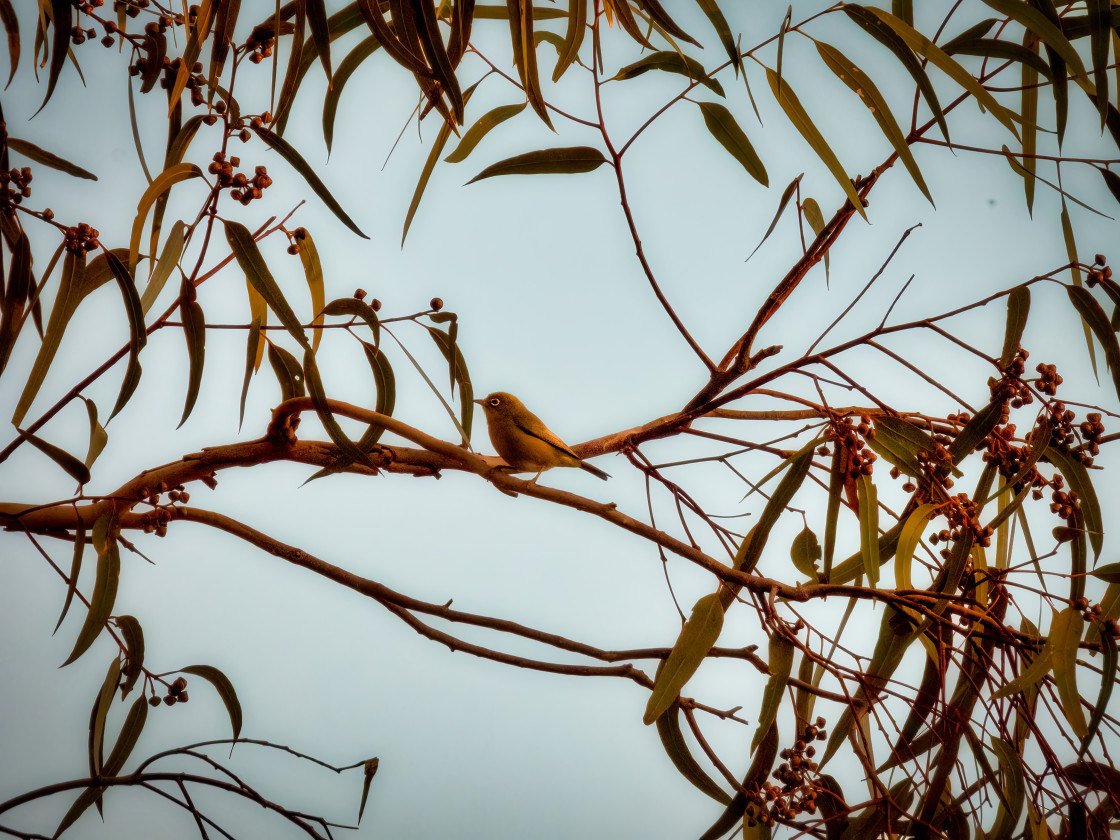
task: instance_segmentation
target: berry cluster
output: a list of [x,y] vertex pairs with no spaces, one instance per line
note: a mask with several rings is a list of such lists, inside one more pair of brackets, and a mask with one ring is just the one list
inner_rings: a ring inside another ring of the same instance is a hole
[[261,198],[264,190],[273,183],[264,166],[256,166],[254,177],[250,178],[243,173],[234,171],[240,164],[240,159],[234,155],[227,159],[225,153],[218,151],[214,156],[207,170],[217,177],[219,189],[231,189],[230,197],[246,206],[253,200]]
[[875,438],[875,430],[868,416],[860,416],[858,425],[854,425],[851,417],[842,418],[832,426],[831,436],[848,454],[847,474],[852,481],[863,475],[870,476],[873,472],[873,464],[878,456],[863,443],[867,440]]
[[[128,17],[134,18],[138,16],[142,10],[146,9],[149,5],[149,0],[114,0],[113,9],[116,13],[123,10]],[[94,0],[95,5],[101,5],[100,0]]]
[[95,249],[100,245],[98,239],[99,231],[86,223],[80,223],[77,227],[63,227],[64,245],[68,252],[77,255],[82,255]]
[[19,169],[0,170],[0,207],[10,215],[14,212],[13,206],[21,203],[23,199],[30,196],[30,183],[33,177],[31,170],[26,167]]
[[1106,265],[1106,257],[1101,254],[1095,254],[1095,265],[1089,271],[1087,277],[1087,285],[1091,288],[1102,282],[1106,282],[1111,280],[1112,272],[1111,268]]
[[155,695],[149,698],[149,705],[156,707],[162,702],[169,706],[173,705],[178,702],[185,703],[189,701],[189,696],[186,690],[187,682],[185,678],[180,676],[170,685],[167,695],[162,698]]
[[1073,606],[1080,611],[1085,622],[1098,624],[1101,633],[1114,638],[1120,635],[1120,626],[1115,619],[1102,619],[1103,609],[1099,603],[1091,605],[1086,597],[1081,596],[1073,600]]
[[820,787],[815,783],[818,765],[813,759],[816,751],[811,742],[825,739],[825,719],[818,717],[814,724],[806,725],[792,747],[782,750],[780,755],[784,762],[771,774],[780,784],[775,784],[766,779],[760,787],[757,783],[749,784],[746,789],[748,804],[744,819],[748,826],[762,825],[773,826],[778,820],[791,821],[803,813],[815,814]]
[[983,547],[988,547],[994,531],[990,526],[981,526],[978,519],[976,504],[965,492],[948,498],[948,502],[942,509],[949,527],[929,536],[930,542],[934,544],[959,540],[966,532],[970,533],[973,541]]

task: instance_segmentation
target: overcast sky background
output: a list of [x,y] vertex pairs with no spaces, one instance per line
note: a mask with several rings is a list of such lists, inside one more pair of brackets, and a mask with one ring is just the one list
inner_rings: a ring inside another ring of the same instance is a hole
[[[232,678],[245,711],[244,736],[274,740],[338,765],[381,758],[359,838],[684,837],[700,834],[721,810],[676,773],[642,714],[648,695],[629,681],[572,678],[506,668],[427,642],[375,604],[202,526],[173,522],[167,539],[128,534],[155,565],[124,551],[116,612],[136,615],[145,629],[148,668],[164,672],[192,663],[214,664]],[[256,141],[238,149],[244,172],[264,163],[275,182],[263,201],[229,214],[252,229],[306,199],[291,223],[311,231],[323,261],[329,301],[361,287],[382,301],[384,318],[424,310],[437,294],[460,319],[459,339],[477,393],[511,390],[570,444],[625,429],[679,409],[705,380],[704,371],[659,308],[636,261],[608,166],[582,176],[498,178],[463,187],[484,166],[514,154],[555,145],[601,145],[596,133],[557,119],[558,138],[527,109],[488,137],[464,163],[438,165],[402,249],[401,224],[437,126],[431,118],[391,149],[415,102],[411,77],[379,51],[352,77],[342,98],[329,165],[319,123],[324,76],[315,65],[296,101],[285,137],[303,153],[370,240],[353,237],[273,154]],[[672,645],[680,626],[655,548],[590,517],[528,498],[509,499],[471,474],[428,479],[339,476],[301,486],[313,469],[278,464],[220,473],[217,491],[191,486],[191,505],[222,511],[276,538],[417,598],[502,617],[611,649]],[[801,251],[791,211],[749,262],[787,184],[798,175],[829,218],[843,200],[838,186],[782,115],[757,64],[747,68],[763,126],[754,117],[741,82],[724,73],[727,101],[767,165],[771,188],[763,189],[708,135],[696,105],[680,102],[636,143],[624,162],[631,202],[650,263],[677,311],[711,356],[720,358]],[[1023,204],[1021,180],[1000,159],[920,145],[914,150],[938,207],[932,209],[899,165],[872,192],[867,224],[856,218],[832,252],[829,285],[818,266],[758,341],[801,354],[876,272],[907,228],[919,223],[875,288],[828,343],[874,326],[911,273],[916,277],[891,318],[902,320],[946,311],[1066,263],[1055,194],[1040,184],[1032,222]],[[0,563],[0,797],[85,774],[88,710],[114,650],[103,638],[76,664],[60,670],[84,616],[77,606],[52,638],[65,588],[23,537],[6,534]],[[97,173],[97,183],[73,180],[35,165],[32,206],[52,206],[63,222],[90,221],[112,247],[126,246],[143,181],[130,134],[121,58],[92,42],[77,50],[87,86],[67,66],[53,101],[33,120],[44,90],[31,76],[33,20],[24,16],[21,71],[2,99],[9,131]],[[188,368],[182,335],[165,329],[149,340],[140,389],[113,424],[87,493],[105,493],[140,472],[205,447],[260,437],[280,394],[266,362],[254,380],[240,431],[237,406],[245,355],[242,332],[209,331],[206,375],[193,417],[177,432]],[[852,176],[872,170],[890,149],[864,107],[823,67],[807,39],[787,37],[783,71]],[[343,778],[253,747],[238,748],[231,767],[272,799],[348,824],[356,818],[361,772]],[[127,324],[113,283],[83,303],[28,419],[33,419],[127,339]],[[1116,395],[1092,382],[1080,325],[1057,285],[1037,287],[1025,344],[1064,375],[1073,395],[1115,409]],[[106,799],[105,822],[88,812],[68,835],[78,839],[192,835],[190,816],[148,794],[120,789]],[[222,705],[203,680],[191,678],[189,705],[154,709],[134,756],[230,733]],[[809,26],[869,71],[901,116],[913,96],[890,58],[840,14]],[[614,477],[606,485],[576,469],[546,473],[541,480],[648,518],[642,478],[620,455],[594,461]],[[677,77],[653,73],[606,88],[605,108],[613,136],[623,138],[680,89]],[[69,497],[70,479],[26,445],[0,467],[0,499],[39,502]],[[986,403],[988,371],[925,336],[891,345],[939,375],[976,408]],[[329,395],[372,407],[374,385],[357,344],[338,333],[324,338],[319,361]],[[717,662],[704,665],[688,692],[754,720],[764,680],[751,670]],[[708,464],[671,473],[716,514],[757,514],[764,503],[723,467]],[[401,420],[450,441],[458,437],[436,398],[390,341]],[[899,409],[946,412],[961,406],[868,356],[855,368]],[[246,323],[244,277],[233,267],[198,290],[208,323]],[[300,317],[310,319],[310,304],[298,258],[275,236],[261,250]],[[732,27],[751,46],[778,31],[782,3],[724,3]],[[1079,91],[1073,93],[1066,155],[1111,156]],[[967,102],[949,117],[956,142],[987,146],[1015,141]],[[10,417],[38,347],[27,333],[0,381],[0,415]],[[961,332],[994,355],[1001,348],[1005,308],[999,303],[960,321]],[[1083,260],[1116,243],[1116,223],[1071,207]],[[40,434],[82,457],[88,432],[82,404],[71,405]],[[544,95],[585,118],[594,115],[587,74],[577,67]],[[744,772],[752,729],[702,722],[735,773]],[[1108,214],[1116,208],[1095,171],[1071,165],[1062,172],[1066,189]],[[447,369],[424,330],[407,322],[392,329],[439,385]],[[154,175],[164,144],[161,95],[139,101],[143,144]],[[672,583],[685,610],[715,583],[685,561],[670,560]],[[241,837],[276,830],[255,807],[219,805],[223,827]],[[49,833],[72,799],[67,795],[23,808],[12,824]],[[718,41],[694,3],[670,10],[704,45],[707,67],[722,61]],[[496,105],[520,101],[516,87],[489,78],[468,105],[468,124]],[[752,610],[732,610],[721,644],[767,646]],[[675,461],[728,449],[695,438],[646,447],[652,461]],[[800,517],[777,530],[761,570],[792,581],[787,549]],[[476,38],[508,73],[508,28],[503,21],[477,21]],[[203,186],[177,186],[165,220],[193,219]],[[453,626],[465,639],[552,661],[553,652]],[[124,372],[120,365],[89,392],[106,418]],[[764,440],[783,432],[707,421],[702,428]],[[57,241],[32,227],[36,271],[41,272]],[[615,68],[639,57],[612,32],[606,63]],[[882,613],[867,606],[856,613],[870,648]],[[194,161],[206,168],[217,129],[196,139]],[[331,46],[335,68],[364,33],[356,32]],[[737,463],[756,480],[775,462],[745,458]],[[475,417],[474,448],[491,453],[482,415]],[[68,565],[70,546],[42,541],[57,564]],[[480,76],[480,62],[469,57],[458,74],[468,84]],[[673,529],[673,510],[657,496],[658,524]],[[794,2],[795,23],[828,4]],[[942,75],[931,73],[946,103],[958,92]],[[242,3],[242,40],[259,5]],[[541,78],[551,75],[552,47],[541,47]],[[173,281],[151,312],[161,313],[177,290]],[[814,530],[823,531],[823,505],[807,513]],[[856,550],[849,522],[838,558]],[[1039,119],[1054,123],[1044,95]],[[303,436],[322,436],[305,417]],[[774,67],[773,46],[758,55]],[[706,533],[702,547],[722,558]],[[736,408],[772,407],[760,399]]]

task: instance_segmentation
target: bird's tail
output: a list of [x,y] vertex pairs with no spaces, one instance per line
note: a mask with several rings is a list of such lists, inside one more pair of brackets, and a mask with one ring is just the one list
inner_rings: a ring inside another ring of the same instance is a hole
[[603,480],[608,480],[611,476],[605,472],[584,461],[580,461],[580,466],[582,469],[590,473]]

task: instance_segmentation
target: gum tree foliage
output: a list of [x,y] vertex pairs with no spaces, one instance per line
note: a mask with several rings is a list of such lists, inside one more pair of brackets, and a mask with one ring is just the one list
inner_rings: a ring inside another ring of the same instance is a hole
[[[94,61],[130,77],[131,97],[167,101],[165,153],[153,157],[128,240],[102,241],[97,222],[37,203],[35,185],[48,178],[89,178],[98,161],[68,162],[6,130],[0,148],[3,269],[0,387],[19,396],[0,445],[0,470],[17,450],[35,448],[43,469],[64,469],[79,488],[71,497],[0,500],[5,543],[28,541],[57,572],[62,611],[84,614],[68,664],[105,635],[118,647],[101,685],[91,687],[89,773],[0,802],[0,824],[11,834],[20,808],[50,796],[73,801],[55,835],[124,786],[141,787],[191,812],[203,837],[220,829],[190,795],[206,788],[262,803],[314,838],[331,833],[324,818],[304,816],[223,773],[219,758],[182,767],[199,745],[144,758],[132,750],[158,705],[196,697],[225,704],[236,740],[243,722],[236,677],[203,664],[167,674],[138,621],[115,606],[123,555],[191,520],[364,595],[433,643],[508,665],[574,678],[627,679],[649,693],[645,717],[682,779],[711,797],[711,826],[696,826],[697,837],[1106,837],[1120,818],[1120,777],[1113,765],[1120,565],[1107,562],[1111,499],[1098,492],[1120,380],[1120,290],[1104,257],[1080,253],[1078,220],[1098,211],[1063,184],[1087,171],[1119,201],[1120,8],[1106,0],[966,0],[929,9],[901,0],[883,8],[847,3],[787,15],[777,31],[737,31],[730,3],[621,0],[489,4],[467,0],[295,0],[256,20],[262,5],[212,0],[188,7],[151,0],[39,0],[37,18],[17,17],[12,0],[0,0],[12,77],[40,93],[44,109]],[[438,302],[419,314],[389,314],[323,272],[314,239],[293,207],[270,206],[267,224],[251,224],[276,178],[296,183],[357,239],[364,234],[284,128],[302,83],[320,72],[332,81],[321,101],[325,142],[331,145],[347,79],[367,65],[380,85],[410,85],[431,146],[403,218],[403,242],[435,167],[458,166],[472,180],[517,176],[609,179],[648,290],[664,313],[665,335],[703,371],[674,412],[576,446],[582,457],[614,452],[647,483],[649,514],[533,483],[472,450],[472,383],[458,340],[458,319]],[[680,608],[680,634],[627,653],[410,597],[191,501],[229,469],[276,461],[310,465],[323,483],[340,474],[434,477],[446,470],[476,473],[493,493],[520,494],[613,524],[663,557],[670,589],[675,570],[692,563],[710,575],[710,593]],[[906,321],[890,314],[907,289],[881,296],[882,321],[866,331],[843,332],[851,301],[837,305],[837,327],[808,343],[764,329],[803,285],[824,283],[831,251],[875,203],[886,179],[909,179],[931,202],[937,198],[913,151],[946,165],[975,161],[1016,171],[1035,227],[1059,226],[1067,249],[1035,275],[980,289],[971,304]],[[780,223],[796,230],[785,275],[760,289],[733,342],[715,347],[664,292],[628,196],[628,157],[652,128],[672,119],[702,124],[723,152],[768,191],[775,222],[751,237],[764,242]],[[132,400],[154,332],[182,331],[189,365],[181,418],[188,419],[206,374],[208,319],[196,292],[221,277],[243,277],[244,394],[273,377],[283,396],[260,440],[212,445],[161,467],[137,444],[123,485],[99,480],[108,418],[141,410]],[[83,298],[106,283],[117,288],[131,334],[113,355],[93,362],[52,405],[36,399],[47,376],[79,344],[62,340]],[[419,373],[444,402],[461,436],[447,441],[394,417],[397,377],[419,375],[386,335],[404,321],[431,335],[448,367]],[[758,100],[769,99],[840,186],[843,203],[824,207],[809,195],[827,184],[770,183],[784,160],[759,153]],[[1023,348],[1025,326],[1058,310],[1079,318],[1099,390],[1066,395],[1042,330]],[[690,677],[712,657],[734,662],[764,685],[757,708],[718,708],[690,691]],[[718,518],[696,494],[689,472],[707,461],[733,467],[746,454],[768,460],[727,502],[751,518]],[[816,52],[813,69],[851,88],[826,121],[810,112],[782,61],[793,41]],[[348,405],[325,390],[318,349],[342,341],[376,388],[370,404]],[[281,239],[301,260],[313,308],[300,312],[281,292],[259,243]],[[602,92],[640,77],[655,83],[660,102],[629,130],[618,129]],[[648,448],[697,434],[700,420],[719,420],[713,454],[668,467],[652,461]],[[550,126],[555,141],[504,159],[486,158],[484,136],[515,132],[528,119]],[[858,119],[867,137],[869,173],[853,179],[831,141]],[[888,358],[915,387],[881,389],[850,366],[859,352]],[[88,416],[88,451],[66,451],[50,442],[81,400]],[[716,721],[741,723],[750,758],[704,732]],[[752,615],[747,637],[719,637],[726,613]],[[95,403],[86,393],[101,381],[120,382],[114,401]],[[508,103],[480,113],[470,98],[496,88]],[[364,807],[378,759],[356,763]],[[958,324],[979,314],[988,328],[982,342],[967,337]],[[169,215],[170,196],[201,196],[191,213]],[[455,637],[462,622],[490,632],[487,645]],[[987,399],[965,403],[969,376],[986,383]],[[536,657],[508,651],[509,636],[538,644]],[[679,518],[652,520],[653,502],[668,499]],[[1086,137],[1097,152],[1065,158],[1063,148]],[[925,372],[948,356],[958,365],[944,380]],[[582,98],[578,109],[559,102],[560,86]],[[90,564],[97,568],[92,589],[75,585]],[[271,169],[242,166],[268,149]]]

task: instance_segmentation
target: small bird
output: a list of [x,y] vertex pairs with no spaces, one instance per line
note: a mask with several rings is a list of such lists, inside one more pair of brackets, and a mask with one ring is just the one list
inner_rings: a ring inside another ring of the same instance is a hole
[[514,396],[504,392],[494,392],[482,400],[473,400],[477,404],[481,405],[486,415],[490,440],[498,454],[517,471],[535,472],[534,482],[543,471],[557,466],[578,467],[604,480],[610,477],[607,473],[583,461],[555,434]]

